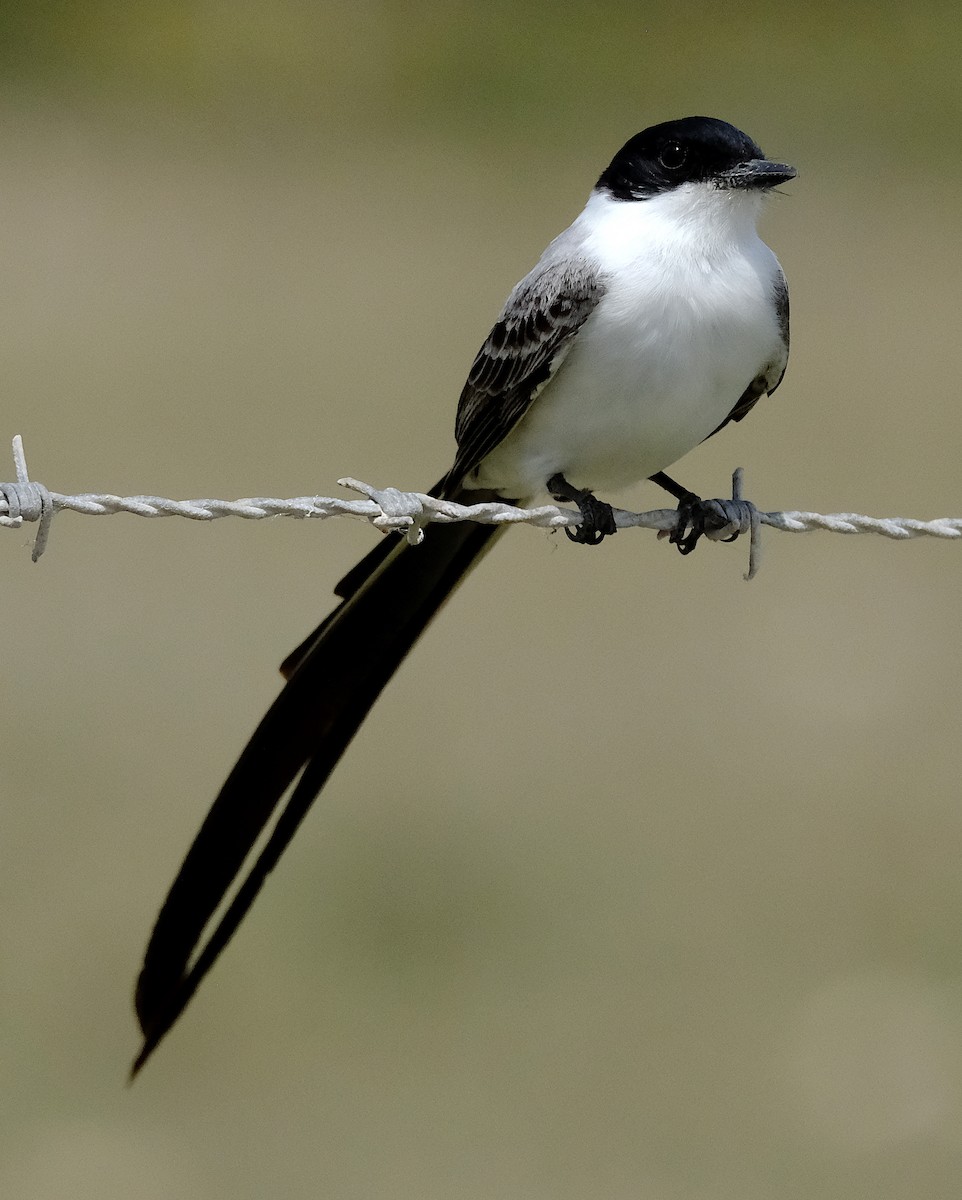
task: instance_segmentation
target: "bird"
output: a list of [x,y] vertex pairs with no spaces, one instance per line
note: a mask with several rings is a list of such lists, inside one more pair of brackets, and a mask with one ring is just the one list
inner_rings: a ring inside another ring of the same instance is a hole
[[[576,220],[548,244],[537,263],[514,287],[472,363],[456,409],[454,462],[430,494],[466,503],[497,499],[523,505],[544,494],[578,508],[579,524],[565,530],[573,541],[595,547],[616,531],[611,506],[595,493],[651,479],[679,501],[672,540],[684,554],[692,551],[705,527],[701,500],[664,472],[684,454],[731,423],[741,421],[784,377],[789,352],[789,298],[784,272],[756,229],[765,196],[797,174],[792,166],[768,159],[746,133],[718,118],[693,116],[652,125],[629,139],[605,167]],[[134,1003],[144,1041],[130,1071],[135,1076],[180,1016],[229,940],[380,693],[439,608],[507,527],[466,523],[428,525],[420,546],[388,534],[341,581],[334,593],[340,602],[280,666],[286,683],[248,742],[201,825],[155,921],[137,981]],[[259,839],[266,837],[251,867],[241,870]]]

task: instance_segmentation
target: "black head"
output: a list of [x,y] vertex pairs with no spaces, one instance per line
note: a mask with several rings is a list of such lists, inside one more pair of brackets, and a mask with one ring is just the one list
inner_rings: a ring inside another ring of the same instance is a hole
[[768,189],[795,177],[795,169],[787,165],[768,161],[757,144],[745,134],[727,122],[714,118],[695,116],[654,125],[631,138],[614,157],[596,184],[617,200],[643,200],[674,189],[686,183],[706,182],[721,188],[745,188]]

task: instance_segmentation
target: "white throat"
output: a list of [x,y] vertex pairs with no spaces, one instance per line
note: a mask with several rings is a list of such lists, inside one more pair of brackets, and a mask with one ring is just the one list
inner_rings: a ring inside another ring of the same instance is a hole
[[764,196],[756,190],[718,188],[710,183],[689,183],[645,200],[625,201],[613,199],[606,191],[594,190],[576,223],[585,239],[585,249],[596,257],[603,271],[619,271],[641,256],[652,258],[660,253],[706,261],[708,266],[735,254],[742,254],[758,238],[756,227]]

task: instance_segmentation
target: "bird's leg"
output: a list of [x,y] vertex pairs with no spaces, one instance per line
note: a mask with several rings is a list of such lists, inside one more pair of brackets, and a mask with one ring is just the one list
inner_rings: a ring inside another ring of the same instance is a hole
[[678,502],[678,517],[674,529],[670,531],[669,542],[676,545],[681,553],[686,555],[692,552],[700,539],[706,531],[706,520],[715,514],[710,504],[678,483],[662,471],[648,478],[653,482],[671,494]]
[[549,493],[556,501],[576,504],[581,515],[581,524],[574,528],[565,527],[565,532],[569,539],[579,544],[598,545],[605,536],[615,533],[617,529],[611,505],[597,499],[590,491],[574,488],[559,471],[547,481],[546,487]]

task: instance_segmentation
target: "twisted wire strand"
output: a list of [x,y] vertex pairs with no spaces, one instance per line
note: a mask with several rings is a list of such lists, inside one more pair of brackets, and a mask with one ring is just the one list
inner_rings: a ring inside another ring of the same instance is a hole
[[[499,501],[468,505],[392,488],[380,489],[348,477],[337,484],[361,494],[363,499],[311,496],[287,498],[195,499],[181,500],[145,495],[122,497],[106,493],[60,494],[29,478],[20,435],[12,439],[16,481],[0,484],[0,526],[19,529],[25,521],[39,523],[31,558],[37,562],[46,547],[53,515],[64,510],[91,516],[122,513],[151,518],[175,516],[203,522],[232,516],[252,521],[283,516],[305,519],[326,519],[343,516],[366,519],[381,531],[401,530],[413,544],[420,541],[427,523],[471,520],[486,524],[526,524],[550,530],[579,524],[579,512],[549,504],[525,510]],[[898,540],[925,537],[962,539],[962,518],[940,518],[928,521],[898,517],[877,518],[855,513],[821,514],[801,511],[763,512],[741,497],[742,471],[734,472],[732,498],[710,502],[713,512],[705,537],[723,541],[744,532],[752,537],[748,578],[754,577],[759,565],[759,530],[762,525],[785,532],[825,531],[850,535],[872,533]],[[679,516],[676,509],[660,509],[639,513],[614,509],[616,527],[656,529],[662,537],[674,529]]]

